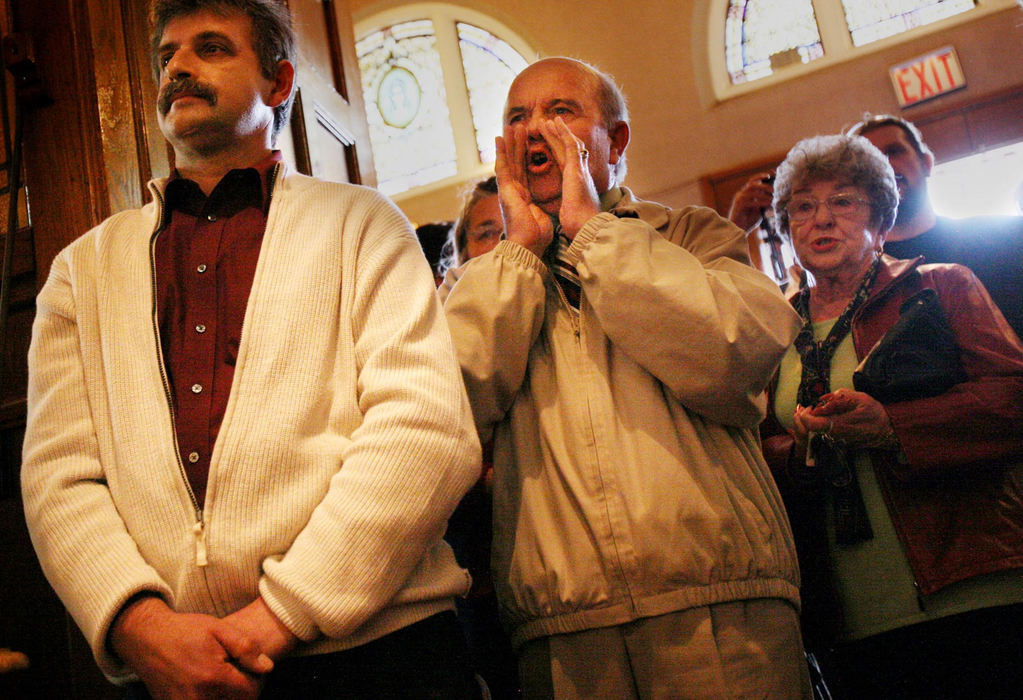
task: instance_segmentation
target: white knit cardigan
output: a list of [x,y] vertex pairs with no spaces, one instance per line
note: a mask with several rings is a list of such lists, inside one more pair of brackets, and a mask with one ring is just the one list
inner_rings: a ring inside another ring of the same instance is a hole
[[29,360],[28,421],[22,468],[23,499],[31,536],[48,579],[86,635],[101,669],[117,683],[132,676],[106,646],[111,620],[129,598],[145,590],[163,597],[176,611],[228,615],[261,595],[280,620],[303,641],[296,654],[319,653],[359,645],[451,606],[451,597],[467,590],[468,580],[441,539],[450,511],[478,475],[479,447],[448,333],[427,266],[407,220],[388,200],[368,188],[330,183],[278,171],[266,229],[245,316],[231,394],[213,452],[204,511],[197,510],[178,456],[157,328],[151,248],[162,212],[163,180],[150,184],[156,202],[111,217],[61,251],[39,296]]

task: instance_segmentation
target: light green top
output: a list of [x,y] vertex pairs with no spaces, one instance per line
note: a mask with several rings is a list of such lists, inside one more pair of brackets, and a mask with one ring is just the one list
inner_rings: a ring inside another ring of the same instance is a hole
[[[856,474],[874,535],[873,539],[842,548],[837,545],[829,506],[827,525],[831,561],[838,594],[844,610],[845,624],[842,637],[850,640],[863,638],[889,630],[970,610],[1023,602],[1023,572],[1019,569],[978,576],[947,587],[931,595],[918,597],[914,577],[896,534],[872,466],[865,452],[856,452]],[[778,420],[786,429],[791,429],[801,375],[801,358],[793,345],[783,357],[773,409]],[[858,363],[850,334],[837,347],[831,363],[831,389],[852,388],[852,375]],[[819,339],[826,337],[836,319],[814,323],[814,336]]]

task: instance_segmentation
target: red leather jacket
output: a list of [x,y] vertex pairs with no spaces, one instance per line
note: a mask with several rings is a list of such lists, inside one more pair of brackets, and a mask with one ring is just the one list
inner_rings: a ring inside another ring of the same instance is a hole
[[[966,268],[956,265],[921,265],[921,260],[898,260],[885,256],[869,297],[853,318],[852,330],[856,356],[861,360],[898,318],[900,305],[923,286],[935,289],[962,351],[961,358],[968,380],[935,397],[890,404],[885,406],[908,462],[901,465],[892,452],[873,450],[869,454],[889,511],[920,591],[926,595],[960,580],[1000,570],[1023,567],[1023,347],[976,277]],[[771,409],[762,428],[764,453],[786,499],[794,530],[809,528],[814,520],[805,518],[810,498],[818,498],[789,479],[792,438],[780,428]],[[823,533],[797,532],[797,547],[824,547]],[[826,566],[820,552],[800,551],[803,568]],[[804,571],[804,587],[822,584],[821,571]]]

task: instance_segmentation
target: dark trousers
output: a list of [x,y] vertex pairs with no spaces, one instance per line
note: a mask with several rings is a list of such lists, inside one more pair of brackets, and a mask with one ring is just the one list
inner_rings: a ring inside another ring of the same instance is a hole
[[1023,605],[1012,605],[969,612],[894,630],[840,646],[825,655],[822,660],[823,672],[835,700],[1009,700],[1023,697]]
[[[320,655],[289,658],[279,661],[268,677],[260,700],[476,700],[481,694],[470,664],[466,645],[454,612],[443,612],[353,649]],[[142,684],[134,684],[127,689],[126,700],[148,700],[149,696]]]

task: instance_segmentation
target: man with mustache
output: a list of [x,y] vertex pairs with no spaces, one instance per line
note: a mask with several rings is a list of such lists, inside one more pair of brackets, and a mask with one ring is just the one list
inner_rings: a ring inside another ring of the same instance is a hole
[[159,82],[159,123],[176,156],[173,176],[151,182],[152,204],[113,216],[59,253],[39,298],[30,357],[29,411],[22,474],[26,515],[43,570],[83,631],[103,672],[137,698],[279,698],[475,697],[477,692],[451,599],[468,591],[468,579],[441,538],[450,512],[478,475],[479,446],[431,275],[407,220],[378,192],[291,174],[272,145],[287,121],[294,85],[294,40],[287,11],[275,0],[155,0],[152,9],[154,66]]
[[461,268],[444,304],[481,439],[494,439],[494,582],[518,655],[525,698],[808,697],[809,689],[798,624],[798,576],[795,552],[783,507],[760,451],[756,429],[766,410],[763,391],[800,324],[773,281],[749,267],[743,232],[705,207],[674,209],[639,199],[622,185],[630,128],[624,99],[612,79],[583,62],[551,57],[528,66],[513,82],[506,100],[504,137],[498,139],[496,170],[507,239]]
[[970,267],[984,285],[1016,334],[1023,337],[1023,216],[991,216],[954,219],[935,215],[926,185],[935,159],[915,125],[895,115],[867,115],[849,129],[849,133],[864,136],[884,153],[895,171],[900,197],[896,221],[884,244],[884,252],[896,258],[912,258],[923,255],[927,263],[957,263]]

